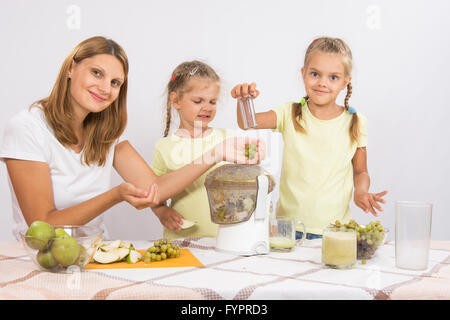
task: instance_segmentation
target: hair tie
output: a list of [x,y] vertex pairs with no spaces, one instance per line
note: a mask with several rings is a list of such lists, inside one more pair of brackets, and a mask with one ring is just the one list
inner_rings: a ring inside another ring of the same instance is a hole
[[191,71],[190,73],[189,71],[189,75],[191,76],[194,76],[197,71],[198,71],[199,67],[200,66],[198,66],[194,67]]
[[349,114],[351,114],[351,115],[355,113],[356,113],[356,109],[352,108],[354,107],[349,107],[348,110]]
[[175,75],[172,75],[171,79],[169,80],[172,81],[175,79]]
[[304,98],[303,97],[300,101],[301,106],[304,106],[306,103],[306,99]]

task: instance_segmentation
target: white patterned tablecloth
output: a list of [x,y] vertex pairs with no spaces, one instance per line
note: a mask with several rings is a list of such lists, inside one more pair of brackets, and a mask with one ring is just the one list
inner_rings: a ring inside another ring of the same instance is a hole
[[[430,253],[428,270],[414,271],[395,268],[395,247],[393,243],[388,243],[380,247],[373,258],[363,265],[359,260],[351,270],[339,270],[324,268],[321,263],[321,240],[307,240],[292,252],[286,253],[271,252],[267,255],[245,257],[215,251],[215,238],[196,238],[175,240],[181,247],[188,248],[205,267],[87,270],[77,274],[57,274],[39,271],[26,255],[21,243],[0,243],[0,299],[165,299],[256,300],[341,299],[363,300],[370,299],[450,299],[450,241],[433,241]],[[145,249],[152,245],[152,241],[131,241],[137,249]]]

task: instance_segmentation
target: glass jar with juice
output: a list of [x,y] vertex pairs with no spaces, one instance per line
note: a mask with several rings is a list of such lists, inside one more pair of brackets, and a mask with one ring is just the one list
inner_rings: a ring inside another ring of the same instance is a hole
[[340,269],[351,269],[356,262],[357,254],[356,230],[352,229],[348,229],[342,230],[338,228],[327,227],[324,231],[322,241],[322,262],[325,267]]

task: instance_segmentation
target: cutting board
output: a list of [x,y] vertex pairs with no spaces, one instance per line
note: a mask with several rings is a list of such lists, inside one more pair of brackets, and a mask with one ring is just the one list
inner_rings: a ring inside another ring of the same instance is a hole
[[[169,258],[165,260],[157,261],[153,261],[149,263],[144,263],[142,260],[134,264],[130,264],[125,261],[118,262],[106,264],[102,264],[94,262],[91,262],[86,265],[84,269],[87,270],[110,269],[127,269],[150,268],[155,268],[188,267],[204,267],[204,265],[193,255],[189,249],[180,249],[180,256],[176,258]],[[147,251],[145,250],[136,250],[142,254],[143,254]]]

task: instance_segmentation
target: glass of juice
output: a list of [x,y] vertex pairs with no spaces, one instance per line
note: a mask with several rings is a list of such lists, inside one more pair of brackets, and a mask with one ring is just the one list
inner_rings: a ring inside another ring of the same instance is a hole
[[[275,218],[273,217],[270,222],[269,238],[269,242],[271,251],[282,252],[289,252],[293,250],[296,245],[300,245],[304,239],[306,234],[304,225],[301,221],[297,220],[293,217],[287,216],[278,216]],[[302,239],[296,240],[296,231],[298,227],[301,227],[304,235]]]
[[329,227],[324,230],[322,241],[322,262],[325,267],[340,269],[351,269],[356,262],[357,254],[356,230],[352,229],[341,230],[340,228],[333,228]]

